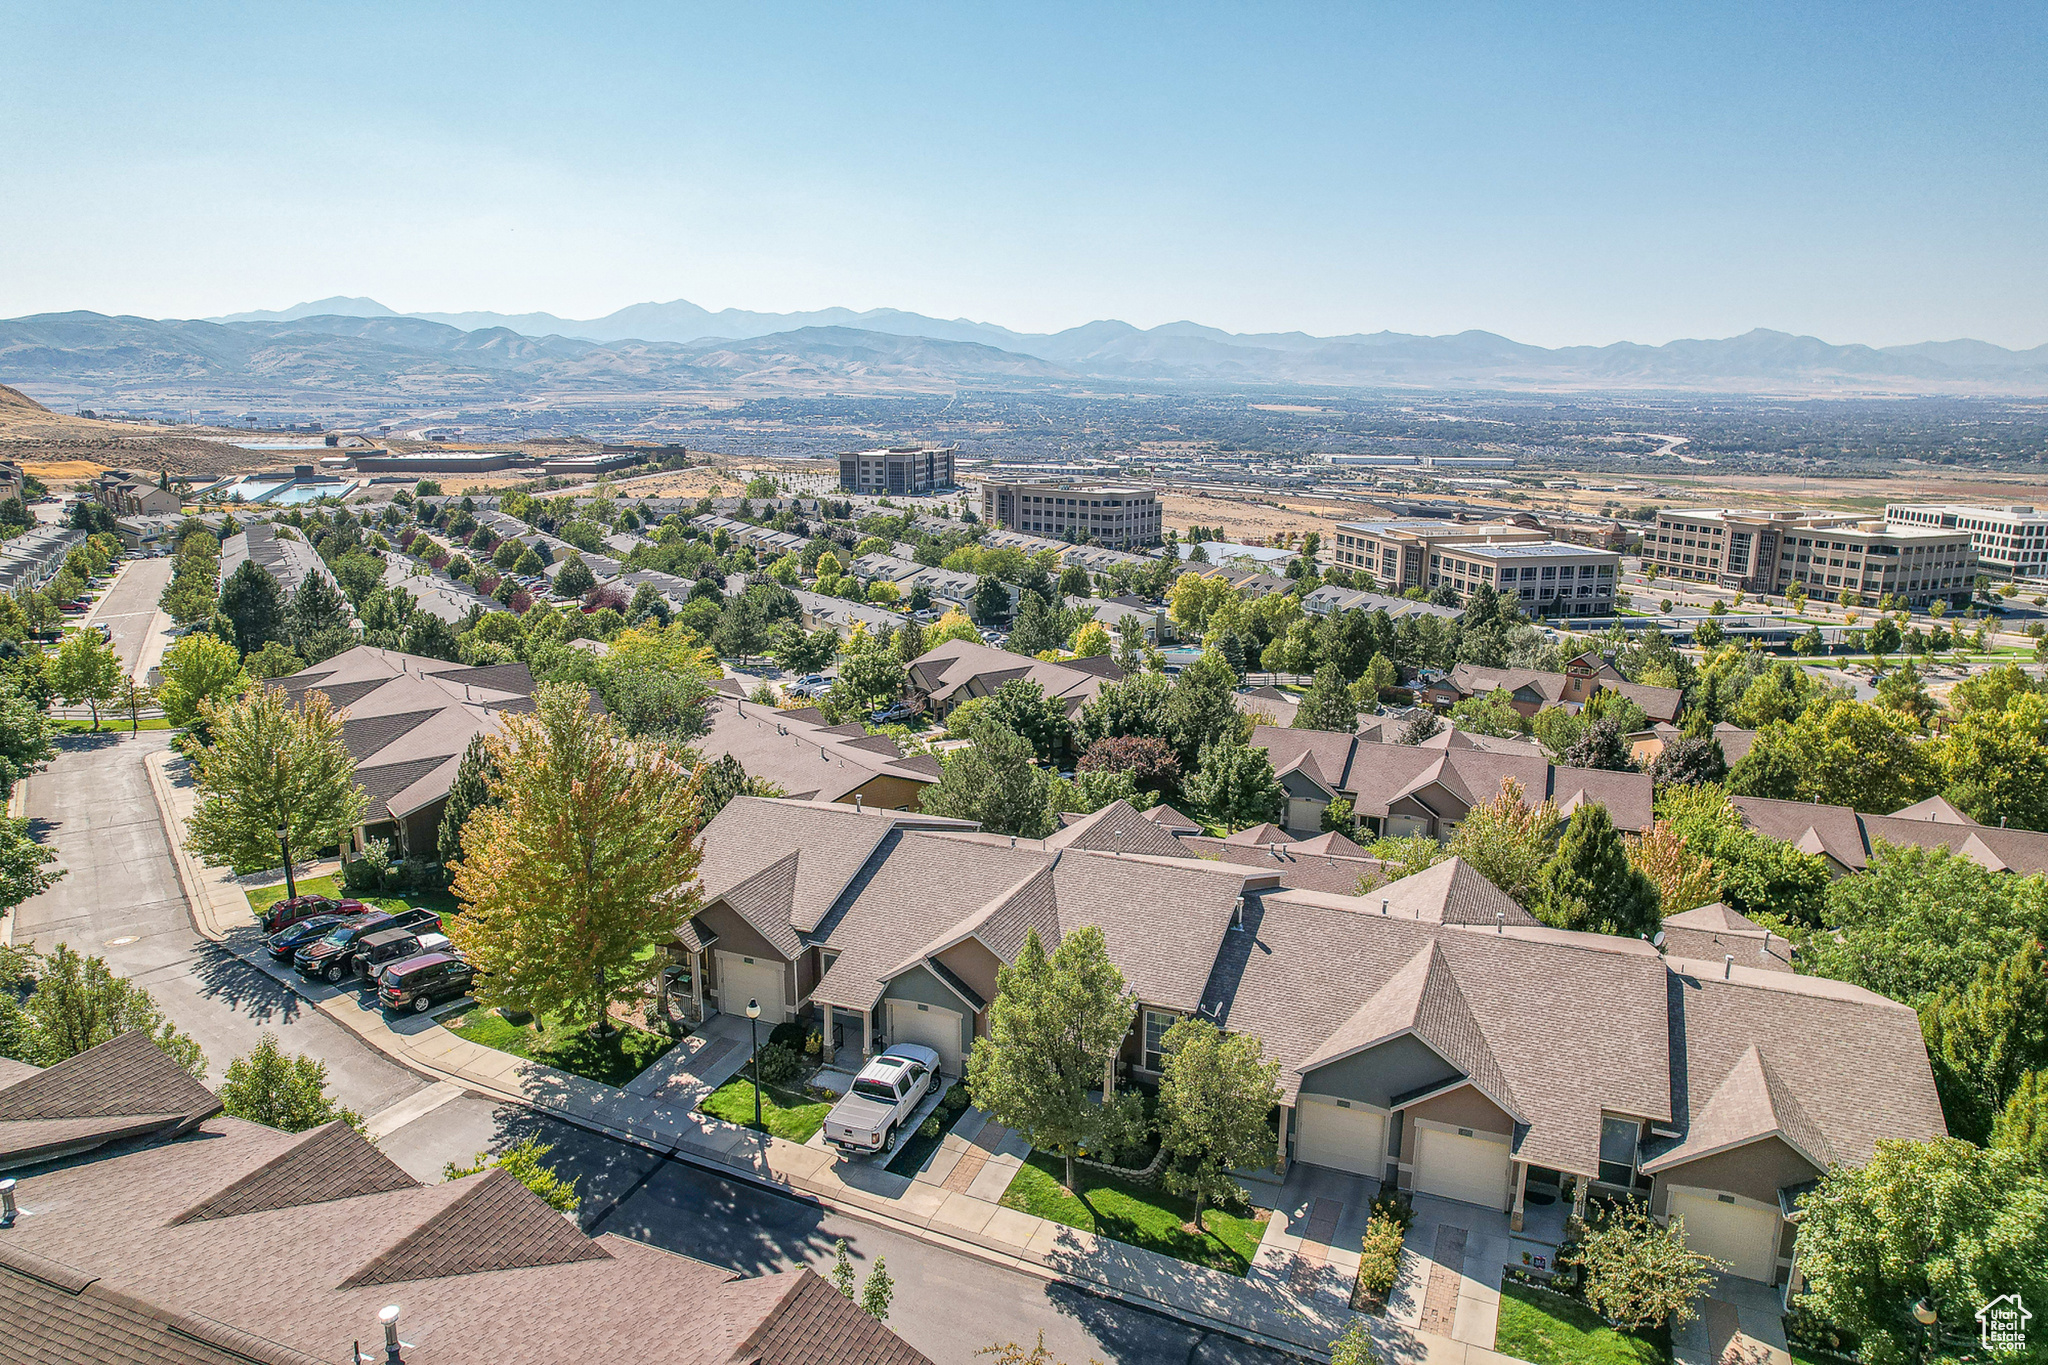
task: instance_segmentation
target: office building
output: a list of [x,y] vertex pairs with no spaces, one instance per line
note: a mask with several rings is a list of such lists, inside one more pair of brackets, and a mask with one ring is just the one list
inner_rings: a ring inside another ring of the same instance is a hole
[[1946,504],[1888,504],[1884,517],[1888,525],[1969,531],[1981,570],[2008,575],[2038,577],[2048,573],[2048,514],[2026,504],[2001,507]]
[[948,446],[905,446],[839,454],[841,491],[869,494],[900,495],[928,494],[955,485],[955,448]]
[[1086,540],[1121,551],[1159,543],[1162,535],[1161,508],[1155,488],[1132,485],[1057,481],[1017,482],[990,480],[982,484],[982,519],[991,526],[1062,540]]
[[1333,536],[1332,559],[1336,566],[1370,578],[1384,591],[1395,594],[1416,587],[1431,589],[1448,584],[1462,598],[1483,583],[1515,598],[1532,615],[1606,615],[1613,610],[1620,554],[1601,548],[1553,541],[1545,531],[1504,522],[1464,523],[1425,519],[1341,523]]
[[1676,508],[1660,512],[1654,531],[1645,532],[1642,558],[1668,576],[1751,592],[1783,594],[1796,582],[1810,595],[1838,598],[1845,592],[1857,604],[1868,605],[1893,595],[1918,608],[1939,597],[1961,607],[1969,602],[1977,569],[1971,531],[1861,519],[1854,514],[1803,510],[1772,512],[1736,509]]

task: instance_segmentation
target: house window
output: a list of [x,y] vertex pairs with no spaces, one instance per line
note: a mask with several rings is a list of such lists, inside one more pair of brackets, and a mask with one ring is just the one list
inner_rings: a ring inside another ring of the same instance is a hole
[[1639,1125],[1635,1119],[1602,1117],[1598,1179],[1603,1183],[1627,1187],[1634,1183],[1638,1151]]
[[1142,1066],[1145,1070],[1156,1072],[1164,1071],[1163,1041],[1166,1034],[1177,1020],[1175,1014],[1147,1009],[1144,1013],[1144,1040]]

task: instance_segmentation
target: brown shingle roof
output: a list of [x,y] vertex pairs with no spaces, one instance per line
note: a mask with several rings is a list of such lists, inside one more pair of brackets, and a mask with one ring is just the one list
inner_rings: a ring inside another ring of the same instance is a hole
[[180,1224],[284,1208],[301,1207],[370,1194],[418,1187],[418,1182],[342,1119],[306,1132],[296,1144],[172,1220]]
[[848,1302],[829,1283],[805,1269],[785,1277],[793,1281],[777,1299],[774,1309],[731,1355],[731,1362],[764,1365],[928,1365],[925,1358],[872,1318],[865,1327],[849,1319],[845,1311]]
[[345,1289],[607,1258],[611,1254],[558,1214],[514,1176],[495,1167],[470,1181],[460,1197],[393,1245],[378,1253],[339,1285]]
[[1175,837],[1157,823],[1147,820],[1126,802],[1119,800],[1095,812],[1082,816],[1044,841],[1050,847],[1146,854],[1167,857],[1185,856],[1186,851]]

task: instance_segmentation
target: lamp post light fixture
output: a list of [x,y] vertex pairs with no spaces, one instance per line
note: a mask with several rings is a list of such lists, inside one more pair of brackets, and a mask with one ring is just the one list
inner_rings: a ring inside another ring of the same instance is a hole
[[1938,1319],[1938,1312],[1931,1304],[1928,1298],[1923,1297],[1914,1304],[1911,1310],[1912,1316],[1922,1329],[1923,1335],[1923,1359],[1931,1361],[1933,1357],[1934,1344],[1933,1331]]
[[750,1022],[750,1030],[755,1116],[755,1125],[758,1130],[764,1128],[761,1093],[761,1080],[758,1063],[759,1054],[758,1025],[761,1010],[758,999],[750,999],[746,1007],[746,1014]]
[[296,890],[289,841],[289,832],[287,826],[279,825],[275,830],[280,849],[284,869],[288,898],[296,900]]

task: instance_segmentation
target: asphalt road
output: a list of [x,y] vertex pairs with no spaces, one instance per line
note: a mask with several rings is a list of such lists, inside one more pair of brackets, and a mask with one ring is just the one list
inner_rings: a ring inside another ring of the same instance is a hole
[[127,674],[133,676],[149,639],[160,596],[170,580],[174,560],[167,557],[126,561],[118,580],[95,607],[89,619],[109,627],[113,645]]
[[437,1181],[444,1165],[533,1136],[556,1147],[548,1160],[577,1181],[586,1230],[625,1235],[750,1275],[802,1265],[828,1272],[837,1240],[843,1237],[864,1279],[872,1259],[885,1257],[897,1287],[890,1325],[940,1365],[982,1365],[976,1352],[997,1340],[1032,1344],[1040,1330],[1057,1359],[1075,1365],[1278,1365],[1288,1357],[1189,1327],[1173,1319],[1059,1286],[469,1093],[435,1084],[395,1064],[272,979],[196,934],[140,759],[169,742],[164,731],[75,737],[61,741],[59,759],[29,781],[26,810],[36,834],[57,851],[66,876],[17,911],[16,939],[47,951],[62,941],[149,988],[172,1022],[202,1043],[215,1084],[231,1059],[250,1050],[264,1031],[276,1033],[285,1048],[325,1062],[331,1089],[342,1102],[366,1116],[383,1149],[418,1180]]

